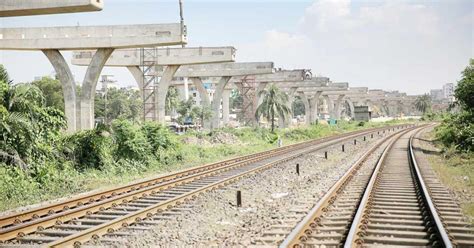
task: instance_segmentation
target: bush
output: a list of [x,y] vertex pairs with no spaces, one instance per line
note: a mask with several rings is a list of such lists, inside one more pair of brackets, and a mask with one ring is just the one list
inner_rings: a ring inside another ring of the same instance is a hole
[[474,114],[465,111],[458,114],[451,115],[444,119],[443,123],[436,129],[436,136],[444,145],[448,147],[453,145],[457,150],[469,152],[470,151],[474,151]]
[[63,140],[63,152],[67,158],[74,162],[74,167],[80,170],[83,170],[89,168],[102,169],[113,161],[111,154],[113,150],[112,142],[110,138],[110,134],[104,129],[99,128],[97,129],[81,131],[70,136],[66,136]]
[[132,122],[125,120],[117,120],[112,123],[113,137],[114,142],[116,145],[115,155],[117,159],[124,158],[124,159],[141,161],[146,162],[150,159],[151,151],[152,147],[138,125],[134,125]]

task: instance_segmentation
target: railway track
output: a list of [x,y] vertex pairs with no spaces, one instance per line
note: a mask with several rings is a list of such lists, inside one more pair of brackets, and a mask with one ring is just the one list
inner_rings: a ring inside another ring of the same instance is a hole
[[115,232],[116,236],[121,234],[115,231],[136,222],[151,222],[153,215],[157,213],[162,213],[182,204],[205,192],[215,188],[221,187],[251,173],[254,173],[310,152],[328,147],[332,145],[375,133],[380,134],[407,126],[394,126],[355,132],[296,144],[264,152],[197,167],[129,185],[83,196],[37,208],[16,214],[0,217],[0,240],[4,246],[17,246],[21,247],[42,245],[54,247],[73,246],[79,246],[90,239],[94,239],[106,234]]
[[[423,127],[416,129],[401,131],[382,141],[361,157],[353,166],[302,219],[291,231],[281,243],[279,247],[381,247],[385,246],[452,247],[458,245],[465,247],[472,247],[474,238],[472,226],[463,220],[459,208],[455,209],[449,192],[428,187],[435,186],[435,179],[423,173],[416,161],[413,149],[413,138]],[[424,182],[424,176],[429,179],[430,183]],[[447,234],[451,227],[454,235]]]

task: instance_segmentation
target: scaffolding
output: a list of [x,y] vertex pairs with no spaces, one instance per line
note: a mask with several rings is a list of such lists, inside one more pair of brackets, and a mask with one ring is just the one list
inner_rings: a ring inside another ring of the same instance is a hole
[[237,84],[243,100],[242,107],[242,119],[245,125],[254,125],[256,122],[255,114],[258,103],[257,88],[257,84],[254,77],[250,77],[246,76]]
[[142,73],[142,90],[143,112],[143,121],[153,121],[157,119],[156,107],[155,96],[159,80],[156,74],[158,68],[157,63],[157,48],[141,48],[140,57],[140,61]]

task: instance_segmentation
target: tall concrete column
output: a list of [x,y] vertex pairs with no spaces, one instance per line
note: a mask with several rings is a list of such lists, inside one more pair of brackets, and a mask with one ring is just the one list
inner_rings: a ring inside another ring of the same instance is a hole
[[158,84],[158,87],[155,87],[155,102],[157,105],[155,109],[155,116],[157,116],[157,121],[160,123],[165,124],[165,112],[166,96],[170,85],[174,75],[178,69],[180,65],[168,65],[165,70]]
[[327,108],[329,109],[327,109],[331,119],[335,119],[334,108],[334,103],[331,98],[327,95],[325,95],[324,98],[326,102]]
[[318,107],[319,99],[322,93],[322,91],[317,91],[309,101],[310,105],[310,121],[311,123],[315,123],[318,119]]
[[[204,108],[209,108],[211,107],[211,103],[210,98],[207,91],[204,86],[200,77],[191,77],[190,79],[192,80],[198,91],[200,96],[201,102],[201,106]],[[211,125],[210,120],[206,121],[204,121],[204,128],[206,129],[210,129]]]
[[139,66],[127,66],[127,68],[134,78],[137,84],[140,91],[142,92],[143,86],[142,87],[143,81],[143,73]]
[[353,101],[352,101],[349,99],[347,99],[347,102],[349,106],[351,114],[352,119],[353,118],[355,117],[354,110],[354,105]]
[[345,95],[339,95],[335,102],[334,110],[335,114],[335,118],[338,120],[340,119],[341,115],[341,107],[342,103],[341,105],[343,99]]
[[231,90],[229,89],[224,89],[222,99],[222,114],[223,122],[224,126],[229,123],[229,119],[230,105],[229,105]]
[[75,84],[74,80],[73,75],[67,63],[62,55],[59,50],[43,50],[43,52],[52,64],[61,83],[65,105],[65,115],[67,123],[67,132],[72,133],[76,131],[76,99]]
[[189,98],[189,93],[188,82],[188,78],[186,77],[184,77],[184,97],[185,99],[183,100],[187,101]]
[[219,128],[220,120],[220,108],[224,90],[231,77],[227,76],[223,76],[225,77],[221,77],[217,85],[216,84],[216,89],[214,95],[212,105],[212,111],[213,113],[211,125],[211,129],[215,128]]
[[288,98],[287,106],[290,110],[290,113],[286,120],[280,118],[279,121],[279,126],[282,127],[288,127],[291,123],[292,117],[293,119],[292,106],[297,88],[298,87],[291,87],[289,91],[287,92]]
[[300,96],[302,101],[303,101],[305,109],[305,123],[308,125],[312,124],[311,123],[310,114],[311,112],[309,100],[303,92],[300,92]]
[[81,129],[85,130],[94,128],[94,122],[95,118],[94,113],[94,100],[97,82],[99,78],[101,72],[107,60],[110,56],[114,50],[113,48],[99,48],[94,55],[89,66],[88,66],[83,83],[81,93]]

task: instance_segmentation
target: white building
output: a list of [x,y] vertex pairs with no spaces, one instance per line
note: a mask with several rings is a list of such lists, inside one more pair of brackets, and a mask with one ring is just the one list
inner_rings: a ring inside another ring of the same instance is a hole
[[451,100],[449,101],[454,101],[454,92],[455,88],[453,83],[446,83],[448,84],[444,84],[442,89],[443,93],[443,97],[446,99]]

